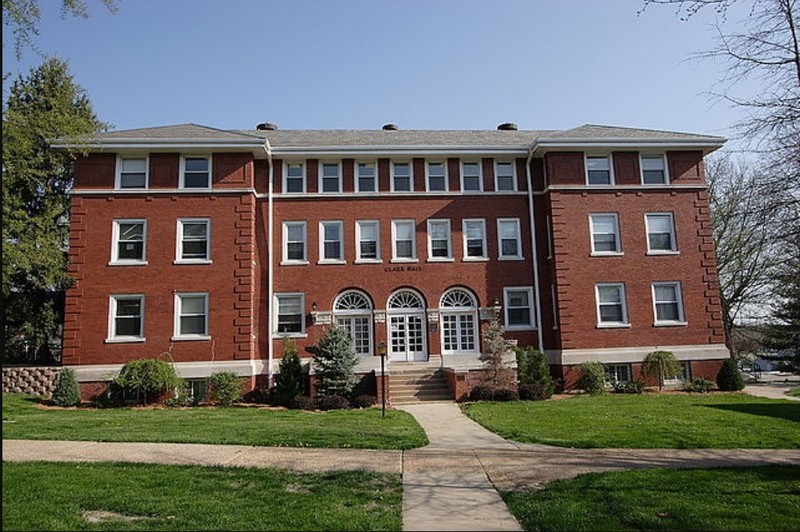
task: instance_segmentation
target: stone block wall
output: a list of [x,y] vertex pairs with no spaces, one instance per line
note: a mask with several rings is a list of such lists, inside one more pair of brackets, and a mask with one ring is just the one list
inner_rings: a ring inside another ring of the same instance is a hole
[[3,367],[3,393],[22,393],[31,395],[44,396],[51,395],[55,388],[61,368],[59,367],[34,367],[26,366],[24,367]]

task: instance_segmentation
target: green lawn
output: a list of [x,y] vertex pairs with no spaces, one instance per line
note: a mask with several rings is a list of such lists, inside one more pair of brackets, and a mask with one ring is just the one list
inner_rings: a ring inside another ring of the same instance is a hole
[[[363,472],[347,472],[299,474],[278,470],[127,464],[25,463],[3,462],[2,530],[402,530],[402,487],[398,476]],[[94,516],[109,519],[96,523],[87,522]]]
[[15,394],[3,394],[3,439],[76,440],[232,444],[263,446],[406,449],[427,445],[428,441],[423,430],[411,416],[405,412],[390,410],[386,412],[386,418],[382,418],[380,409],[347,410],[322,412],[312,412],[296,410],[277,410],[254,407],[199,407],[183,409],[160,408],[66,409],[43,409],[36,399]]
[[800,388],[796,388],[786,392],[786,394],[795,397],[800,397]]
[[740,394],[715,393],[711,394],[666,394],[579,396],[565,399],[534,402],[524,401],[503,403],[481,402],[462,406],[465,413],[480,424],[508,439],[530,443],[540,443],[565,447],[602,448],[800,448],[800,403],[788,400],[775,400]]
[[573,479],[549,483],[541,492],[510,492],[502,494],[507,505],[526,530],[537,531],[625,531],[629,530],[778,531],[800,530],[800,466],[775,466],[769,467],[686,470],[656,469],[582,475]]

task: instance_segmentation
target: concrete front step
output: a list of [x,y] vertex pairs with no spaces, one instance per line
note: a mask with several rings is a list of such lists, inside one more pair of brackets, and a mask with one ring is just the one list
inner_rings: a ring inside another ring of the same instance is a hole
[[390,391],[393,404],[407,404],[432,401],[452,401],[452,396],[447,382],[442,371],[437,367],[418,368],[404,367],[400,369],[394,369],[390,375]]

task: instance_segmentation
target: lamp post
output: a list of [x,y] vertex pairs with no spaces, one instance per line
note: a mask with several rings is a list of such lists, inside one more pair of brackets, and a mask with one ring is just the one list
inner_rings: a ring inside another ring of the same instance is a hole
[[381,341],[378,345],[377,350],[381,360],[381,397],[382,404],[381,417],[385,418],[386,398],[386,393],[385,386],[386,388],[385,371],[385,359],[387,351],[387,347],[385,342]]

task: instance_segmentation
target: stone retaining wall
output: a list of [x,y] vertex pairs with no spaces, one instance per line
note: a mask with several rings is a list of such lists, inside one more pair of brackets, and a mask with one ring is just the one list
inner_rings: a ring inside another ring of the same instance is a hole
[[56,385],[61,368],[59,367],[36,367],[26,366],[24,367],[3,367],[3,393],[22,393],[32,395],[42,396],[51,395]]

